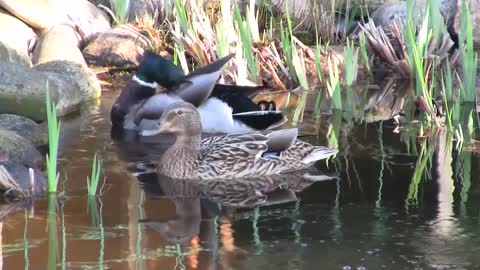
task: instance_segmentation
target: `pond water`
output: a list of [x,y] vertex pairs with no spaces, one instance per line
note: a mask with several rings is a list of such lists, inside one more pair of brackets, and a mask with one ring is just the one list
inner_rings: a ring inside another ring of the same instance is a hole
[[[222,205],[221,195],[217,200],[195,196],[195,189],[157,180],[155,175],[137,175],[140,161],[147,161],[159,156],[172,139],[140,141],[133,136],[125,141],[111,140],[109,111],[117,93],[106,92],[100,102],[83,107],[80,114],[62,119],[61,166],[63,196],[38,199],[31,203],[14,204],[0,209],[7,214],[1,222],[1,269],[309,269],[480,269],[480,189],[478,183],[478,155],[465,146],[463,152],[457,153],[448,134],[440,132],[420,139],[408,132],[396,133],[393,121],[354,124],[339,117],[329,116],[316,120],[307,111],[302,126],[303,139],[318,145],[338,145],[340,152],[333,161],[316,163],[314,170],[339,178],[307,184],[299,188],[298,201],[293,194],[280,194],[276,202],[266,206],[243,209]],[[92,156],[99,153],[104,163],[103,174],[106,178],[103,193],[98,199],[86,199],[86,178],[90,173]],[[424,172],[415,172],[417,161],[427,166]],[[169,196],[176,192],[181,196]]]

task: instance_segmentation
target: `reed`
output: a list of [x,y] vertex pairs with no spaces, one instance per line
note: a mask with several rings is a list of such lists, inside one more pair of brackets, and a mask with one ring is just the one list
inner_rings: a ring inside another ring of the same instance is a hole
[[90,177],[87,177],[87,187],[88,195],[91,196],[95,196],[97,192],[99,180],[100,180],[100,175],[102,166],[102,162],[97,156],[97,154],[95,154],[93,159],[92,162],[92,166],[91,173]]
[[188,20],[186,7],[181,0],[173,0],[174,8],[175,6],[176,16],[176,22],[178,22],[180,27],[180,30],[184,33],[188,33],[189,29],[189,25]]
[[424,100],[428,107],[428,111],[433,112],[434,110],[432,100],[432,96],[428,84],[430,77],[429,71],[434,69],[427,68],[433,66],[427,64],[425,57],[427,54],[428,46],[432,37],[432,30],[430,24],[430,9],[428,4],[427,4],[424,17],[419,31],[417,33],[416,22],[416,15],[414,15],[414,0],[407,0],[408,10],[408,16],[405,31],[406,38],[405,40],[408,53],[409,64],[411,68],[411,75],[415,78],[416,86],[416,96],[423,96]]
[[252,27],[249,20],[244,20],[241,15],[237,2],[235,2],[234,7],[234,18],[236,23],[236,27],[240,37],[242,48],[243,55],[246,60],[248,67],[249,74],[252,80],[257,82],[259,79],[258,60],[257,60],[253,49],[254,45],[251,33],[252,33]]
[[[294,68],[295,74],[297,78],[299,83],[305,90],[309,90],[310,88],[307,78],[306,73],[305,67],[304,63],[305,63],[303,56],[303,54],[298,51],[296,45],[295,47],[295,43],[293,43],[292,46],[292,63]],[[299,42],[296,38],[292,36],[292,40],[296,40]]]
[[351,41],[347,38],[346,42],[346,46],[344,48],[344,77],[345,83],[347,86],[351,86],[356,79],[358,72],[358,50],[356,50],[355,46],[354,48],[353,41]]
[[321,66],[321,58],[322,60],[321,51],[321,39],[318,35],[318,33],[317,32],[316,37],[315,56],[315,62],[317,78],[318,78],[320,84],[323,80],[323,76]]
[[48,86],[48,82],[47,80],[46,89],[46,106],[47,114],[48,136],[49,142],[48,149],[48,153],[46,157],[47,180],[48,192],[56,192],[57,190],[59,176],[57,172],[58,146],[59,141],[60,127],[61,123],[57,120],[56,109],[55,103],[52,102],[50,98]]
[[368,72],[370,72],[370,66],[369,59],[367,51],[366,40],[365,34],[363,31],[360,33],[359,40],[359,47],[361,58]]
[[474,49],[473,44],[473,30],[470,10],[469,7],[469,1],[463,0],[462,3],[461,29],[459,35],[459,39],[460,47],[459,45],[461,64],[462,68],[463,80],[461,92],[462,102],[474,102],[476,95],[476,80],[477,58],[477,54]]
[[427,169],[432,167],[431,166],[432,161],[435,148],[432,143],[426,141],[422,143],[420,153],[417,160],[411,182],[409,186],[409,191],[406,200],[406,205],[414,205],[418,203],[418,193],[420,184],[423,176],[429,173]]
[[329,80],[327,83],[327,86],[328,94],[331,100],[332,104],[332,109],[338,110],[342,110],[342,99],[340,85],[340,77],[339,73],[338,66],[332,64],[331,58],[328,58]]
[[122,24],[126,23],[128,15],[128,11],[129,7],[128,6],[129,0],[110,0],[110,6],[111,6],[113,10],[113,14],[117,23],[118,24]]

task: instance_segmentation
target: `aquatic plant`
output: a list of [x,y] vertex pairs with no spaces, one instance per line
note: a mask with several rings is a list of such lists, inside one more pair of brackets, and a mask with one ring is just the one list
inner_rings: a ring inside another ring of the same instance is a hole
[[358,50],[356,50],[353,44],[353,41],[350,41],[347,37],[346,45],[344,48],[344,77],[345,83],[348,87],[352,85],[354,80],[356,79],[358,71]]
[[[288,25],[286,29],[283,22],[280,22],[279,28],[280,28],[279,32],[280,36],[280,43],[283,54],[283,59],[287,66],[289,71],[291,81],[293,82],[297,80],[296,79],[294,72],[292,72],[294,69],[292,51],[293,53],[291,36],[288,30]],[[288,14],[287,17],[287,22],[289,17],[289,15]]]
[[126,23],[127,18],[128,14],[129,4],[130,0],[110,0],[110,6],[112,7],[113,11],[113,17],[117,24],[122,24]]
[[101,166],[102,168],[102,161],[98,158],[96,153],[92,161],[92,168],[90,177],[87,177],[87,187],[88,195],[91,196],[95,196],[97,192],[99,180],[100,180]]
[[460,106],[459,102],[457,98],[453,96],[453,83],[452,68],[448,59],[445,65],[441,72],[442,77],[441,79],[441,83],[443,95],[444,100],[443,101],[445,108],[446,122],[447,126],[450,130],[454,130],[454,123],[459,121],[460,115]]
[[57,120],[55,103],[51,102],[48,86],[48,82],[47,80],[46,89],[46,106],[47,114],[48,134],[49,144],[48,148],[49,150],[46,156],[47,182],[48,180],[48,192],[57,192],[58,180],[59,176],[57,172],[58,145],[59,139],[60,127],[61,123]]
[[[293,43],[291,49],[292,47],[292,62],[296,76],[300,85],[306,90],[309,90],[310,88],[307,78],[306,73],[305,66],[305,62],[303,59],[303,53],[299,54],[297,49],[295,43]],[[292,41],[293,39],[296,43],[300,43],[300,41],[293,36],[292,35]]]
[[240,10],[236,1],[235,0],[234,7],[234,17],[236,24],[236,28],[239,34],[242,46],[243,55],[246,60],[250,76],[253,81],[257,82],[259,78],[258,61],[253,50],[254,46],[252,36],[252,30],[253,26],[251,25],[256,25],[257,31],[258,33],[258,26],[256,22],[255,23],[250,20],[244,20],[240,14]]
[[370,67],[369,58],[367,53],[367,49],[365,33],[362,31],[359,36],[359,47],[361,58],[368,72],[370,72]]
[[338,110],[342,110],[342,99],[340,85],[340,77],[339,73],[338,66],[332,64],[332,61],[330,57],[328,59],[329,79],[327,82],[327,86],[328,94],[331,100],[332,104],[332,108]]
[[432,32],[430,20],[430,8],[427,1],[425,15],[421,24],[420,30],[417,32],[416,14],[414,14],[414,1],[410,0],[407,1],[408,13],[405,29],[405,39],[408,55],[409,64],[411,69],[411,76],[415,78],[416,88],[416,96],[422,96],[426,106],[425,110],[431,113],[434,111],[431,92],[428,84],[430,77],[430,71],[433,71],[425,58],[427,54],[428,45],[432,37]]
[[[320,84],[323,80],[323,76],[321,66],[321,57],[322,59],[321,50],[321,39],[318,34],[318,31],[316,34],[315,57],[315,62],[317,78],[318,78]],[[327,43],[327,47],[328,49],[328,45]]]
[[48,212],[47,221],[48,243],[48,264],[47,269],[57,269],[58,257],[58,245],[59,241],[58,241],[57,218],[57,196],[54,192],[48,195]]
[[173,2],[175,9],[176,12],[175,21],[179,23],[181,31],[184,33],[188,33],[189,29],[189,25],[188,20],[186,7],[183,2],[184,1],[178,0],[173,0]]
[[459,47],[462,70],[463,77],[463,81],[462,85],[461,92],[462,101],[467,102],[474,102],[476,94],[476,85],[477,54],[474,49],[473,44],[473,30],[470,10],[469,9],[469,1],[463,0],[462,3],[461,29],[459,35]]
[[429,173],[429,168],[431,168],[431,165],[435,148],[433,144],[427,140],[421,144],[421,148],[420,153],[417,160],[411,182],[409,186],[409,191],[406,200],[406,205],[413,205],[418,203],[418,193],[420,184],[423,176]]

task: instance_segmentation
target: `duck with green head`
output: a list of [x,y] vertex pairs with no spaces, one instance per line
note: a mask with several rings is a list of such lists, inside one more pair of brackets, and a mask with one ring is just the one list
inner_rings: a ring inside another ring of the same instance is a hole
[[[284,114],[277,111],[264,111],[248,97],[261,89],[260,87],[233,86],[216,83],[221,74],[223,66],[232,58],[233,54],[229,55],[198,69],[186,76],[176,65],[160,56],[152,53],[147,53],[137,72],[123,90],[112,108],[111,117],[113,126],[129,129],[141,130],[150,128],[153,122],[161,116],[166,107],[176,101],[183,100],[195,105],[200,111],[205,132],[221,133],[242,132],[267,129],[281,125],[285,120]],[[166,92],[155,94],[157,85],[167,88]]]
[[307,168],[315,162],[329,157],[337,153],[336,149],[327,147],[315,146],[297,139],[298,129],[278,130],[264,135],[259,133],[237,134],[210,137],[202,140],[202,127],[201,116],[197,109],[191,104],[180,101],[169,106],[157,122],[155,129],[141,131],[142,135],[149,136],[164,132],[174,133],[176,137],[175,143],[166,151],[158,162],[157,169],[160,174],[168,177],[180,179],[195,179],[199,180],[259,177],[295,171]]

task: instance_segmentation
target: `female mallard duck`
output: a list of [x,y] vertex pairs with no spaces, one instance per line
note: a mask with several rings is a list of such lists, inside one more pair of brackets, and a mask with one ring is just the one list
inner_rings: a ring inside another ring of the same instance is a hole
[[[227,56],[198,69],[186,76],[176,65],[158,55],[151,53],[147,53],[137,72],[123,90],[111,110],[111,118],[113,126],[128,129],[140,130],[151,128],[152,120],[158,120],[167,106],[179,100],[183,100],[193,104],[199,109],[205,132],[217,132],[221,133],[242,132],[272,128],[280,125],[286,120],[282,112],[272,111],[264,111],[247,96],[258,92],[263,87],[232,86],[220,84],[216,84],[223,66],[232,58],[233,54]],[[166,92],[155,95],[157,85],[167,88]]]
[[264,176],[300,170],[308,167],[318,160],[325,159],[337,153],[337,149],[319,146],[314,146],[296,139],[298,133],[297,129],[280,130],[264,135],[256,133],[250,134],[232,134],[201,139],[202,128],[199,111],[192,105],[185,102],[178,102],[169,106],[157,123],[157,128],[153,130],[145,130],[140,133],[145,136],[149,136],[164,132],[173,132],[176,136],[176,141],[162,156],[158,164],[157,169],[160,174],[177,179],[222,179],[256,177]]

